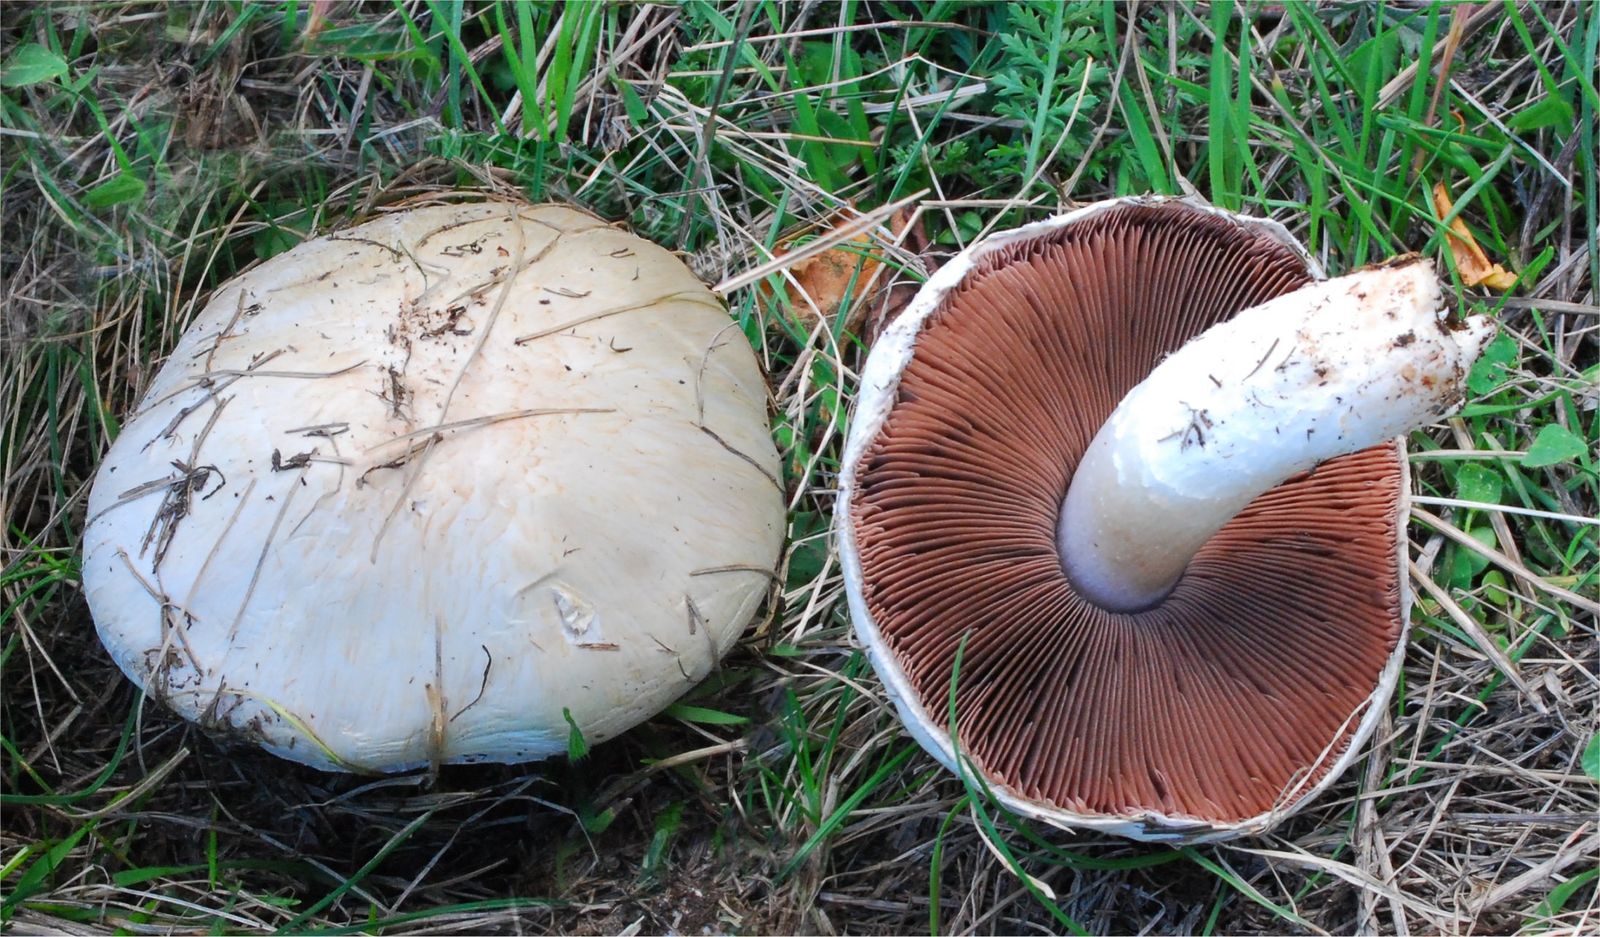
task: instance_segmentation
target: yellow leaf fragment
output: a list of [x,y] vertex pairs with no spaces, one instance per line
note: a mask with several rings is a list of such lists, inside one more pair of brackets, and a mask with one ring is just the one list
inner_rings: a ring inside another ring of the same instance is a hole
[[306,24],[302,32],[302,43],[309,44],[314,40],[328,24],[329,13],[334,5],[334,0],[312,0]]
[[[1457,268],[1467,286],[1484,285],[1496,290],[1505,291],[1515,284],[1516,276],[1497,263],[1492,263],[1477,243],[1462,219],[1458,216],[1451,221],[1447,238]],[[1441,181],[1433,186],[1433,201],[1436,214],[1440,221],[1447,217],[1453,209],[1453,202],[1447,185]]]
[[[876,288],[876,276],[883,260],[883,246],[870,232],[864,231],[820,253],[796,262],[788,268],[793,280],[785,284],[790,306],[798,320],[807,328],[815,328],[819,317],[829,321],[839,314],[846,300],[850,301],[843,328],[854,332],[860,325],[867,308],[863,300]],[[798,249],[803,240],[817,231],[813,227],[783,240],[778,247],[777,256],[781,257]],[[910,212],[896,212],[889,222],[890,236],[898,236],[907,224]],[[826,237],[847,227],[853,219],[843,216],[817,237]],[[769,291],[763,286],[763,296]]]

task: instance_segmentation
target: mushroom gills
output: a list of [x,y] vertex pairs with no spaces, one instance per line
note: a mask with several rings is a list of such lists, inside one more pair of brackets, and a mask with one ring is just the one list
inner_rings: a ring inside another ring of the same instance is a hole
[[[1439,351],[1441,295],[1425,267],[1410,271],[1412,296],[1397,278],[1410,260],[1268,304],[1324,277],[1315,261],[1280,225],[1181,199],[1135,197],[1102,202],[983,240],[941,267],[877,342],[862,369],[839,480],[839,556],[854,626],[911,734],[948,767],[974,771],[1007,809],[1069,829],[1087,828],[1147,840],[1205,841],[1263,832],[1301,808],[1345,771],[1376,727],[1399,677],[1411,594],[1405,571],[1407,463],[1397,434],[1454,403],[1469,360],[1489,331],[1480,320]],[[1084,595],[1063,563],[1060,519],[1076,473],[1101,521],[1146,520],[1137,548],[1167,553],[1176,585],[1158,584],[1117,611]],[[1172,418],[1110,440],[1099,475],[1083,456],[1127,394],[1135,401],[1151,392]],[[1200,489],[1145,480],[1150,467],[1135,440],[1205,484]],[[1434,408],[1386,399],[1417,387],[1434,393]],[[1176,378],[1134,391],[1165,360]],[[1344,435],[1338,447],[1307,451],[1309,437]],[[1186,350],[1210,326],[1241,319]],[[1266,446],[1290,451],[1272,466]]]
[[1084,452],[1062,504],[1057,535],[1062,565],[1072,583],[1087,599],[1111,611],[1134,611],[1158,605],[1172,590],[1199,549],[1255,497],[1325,460],[1359,450],[1431,422],[1459,408],[1467,372],[1495,329],[1482,315],[1449,323],[1432,263],[1413,255],[1318,282],[1244,310],[1192,339],[1162,362],[1122,400]]

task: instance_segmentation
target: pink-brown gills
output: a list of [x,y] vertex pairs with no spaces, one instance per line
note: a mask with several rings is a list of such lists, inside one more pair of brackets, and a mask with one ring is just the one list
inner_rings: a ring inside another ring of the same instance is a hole
[[1209,326],[1312,280],[1302,255],[1260,229],[1178,203],[1130,203],[989,251],[924,321],[883,425],[858,462],[847,520],[858,553],[864,603],[919,706],[943,728],[955,675],[955,744],[990,780],[1023,800],[1075,816],[1168,818],[1226,827],[1270,813],[1310,792],[1348,749],[1402,637],[1403,589],[1399,564],[1405,471],[1402,449],[1390,442],[1328,461],[1260,496],[1203,547],[1169,597],[1143,612],[1111,613],[1081,598],[1064,573],[1056,539],[1060,505],[1084,449],[1121,399],[1164,357]]

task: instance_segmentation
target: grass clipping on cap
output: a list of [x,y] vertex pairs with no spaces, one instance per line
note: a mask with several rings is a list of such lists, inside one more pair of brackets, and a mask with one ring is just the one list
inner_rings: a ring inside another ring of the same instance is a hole
[[[0,667],[0,923],[21,930],[668,932],[1588,932],[1597,920],[1597,624],[1578,603],[1600,594],[1596,280],[1595,11],[1585,4],[1465,6],[1453,65],[1441,62],[1451,8],[1103,4],[905,5],[438,5],[5,5],[0,20],[3,308],[0,312]],[[913,278],[979,235],[1112,194],[1197,191],[1222,207],[1280,217],[1337,273],[1406,250],[1449,251],[1428,186],[1444,178],[1478,246],[1521,278],[1504,297],[1458,291],[1464,306],[1497,312],[1504,329],[1471,376],[1463,414],[1410,440],[1417,501],[1409,551],[1417,600],[1402,689],[1361,762],[1312,807],[1267,838],[1185,850],[1063,834],[1012,821],[906,737],[851,635],[829,534],[833,485],[863,345],[832,308],[817,329],[785,319],[783,273],[741,278],[781,254],[784,235],[879,211],[926,189],[908,209],[931,243],[872,230],[860,251]],[[527,767],[457,767],[380,780],[320,774],[209,736],[140,699],[99,648],[76,579],[86,486],[101,453],[213,286],[310,235],[414,198],[448,198],[461,187],[575,202],[686,254],[706,282],[732,282],[727,302],[771,377],[791,540],[769,608],[718,672],[665,714],[580,760]],[[1465,125],[1435,130],[1429,115],[1455,112]]]

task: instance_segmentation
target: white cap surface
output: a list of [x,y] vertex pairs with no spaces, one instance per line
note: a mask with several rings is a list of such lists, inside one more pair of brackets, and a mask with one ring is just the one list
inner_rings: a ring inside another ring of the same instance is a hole
[[377,771],[444,762],[529,760],[564,751],[573,724],[593,744],[650,717],[712,671],[768,594],[785,518],[763,379],[749,344],[718,301],[670,252],[573,209],[499,201],[415,208],[297,246],[222,287],[187,331],[101,465],[91,494],[84,560],[84,586],[103,642],[128,676],[187,718],[320,768]]

